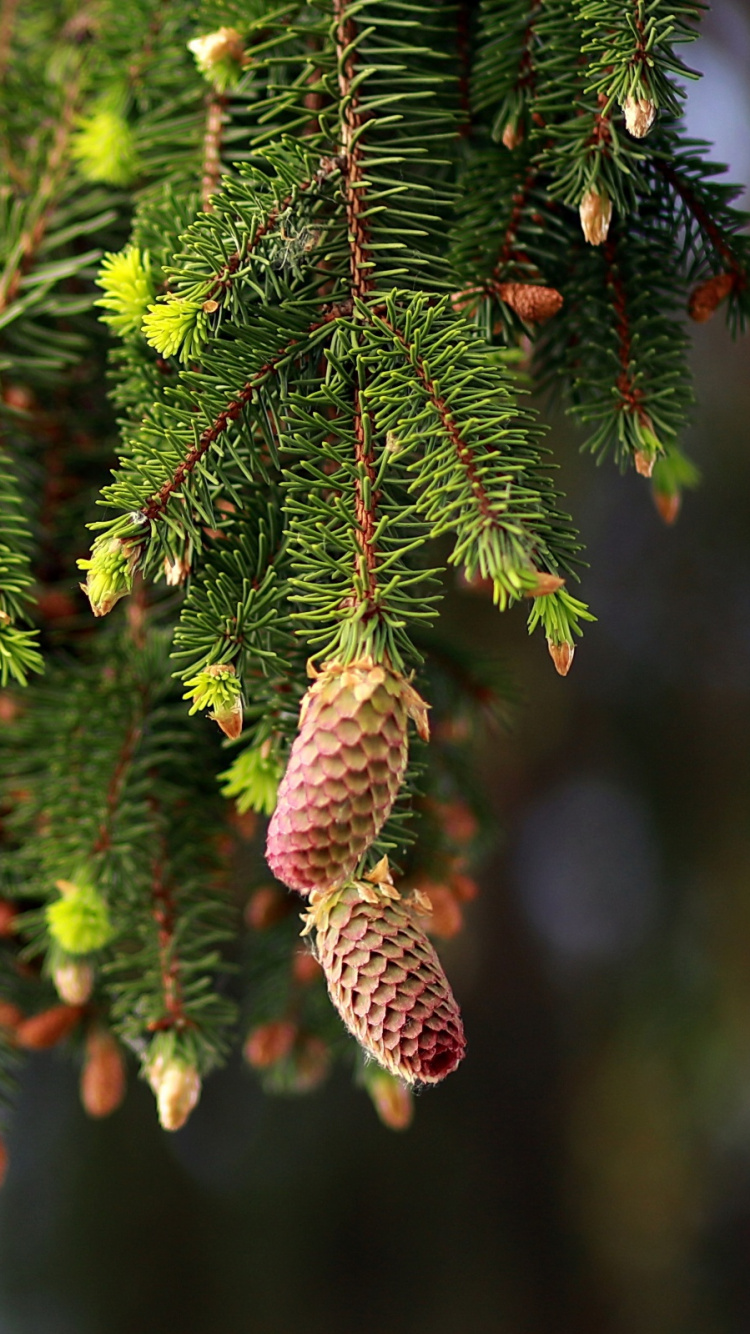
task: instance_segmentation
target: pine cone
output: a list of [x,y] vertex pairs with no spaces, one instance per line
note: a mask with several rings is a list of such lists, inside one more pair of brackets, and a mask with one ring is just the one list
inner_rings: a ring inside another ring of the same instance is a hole
[[331,662],[306,693],[300,712],[300,726],[279,791],[277,805],[269,827],[266,854],[269,866],[280,881],[303,893],[336,888],[352,876],[360,858],[378,834],[390,811],[404,775],[408,752],[407,728],[410,715],[425,740],[428,734],[426,705],[405,679],[387,667],[363,660],[345,667]]
[[705,322],[712,317],[720,303],[728,296],[735,286],[735,275],[728,272],[722,272],[699,284],[691,293],[688,306],[690,317],[697,322]]
[[563,303],[563,296],[556,288],[528,283],[508,282],[497,284],[497,294],[504,303],[510,306],[521,319],[528,322],[544,322],[559,311]]
[[392,886],[385,861],[372,874],[380,873],[378,885],[358,881],[326,894],[313,894],[306,931],[316,930],[316,952],[325,973],[330,997],[345,1023],[362,1047],[390,1072],[409,1083],[437,1083],[454,1070],[464,1056],[465,1042],[461,1017],[438,957],[417,919],[414,899],[406,903]]

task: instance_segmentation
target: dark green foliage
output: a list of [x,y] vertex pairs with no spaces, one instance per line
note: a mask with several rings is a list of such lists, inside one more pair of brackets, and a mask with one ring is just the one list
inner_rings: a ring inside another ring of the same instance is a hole
[[[205,1072],[226,1053],[238,1000],[250,1026],[293,1017],[296,1044],[266,1077],[270,1087],[301,1089],[332,1047],[352,1050],[332,1024],[321,981],[306,989],[292,973],[295,915],[253,934],[236,979],[227,962],[232,921],[221,869],[236,796],[241,817],[270,813],[314,664],[372,658],[409,674],[434,706],[434,742],[414,748],[400,801],[359,868],[364,874],[383,853],[413,883],[462,877],[490,827],[474,755],[507,687],[434,629],[444,582],[454,566],[467,583],[487,586],[500,610],[525,599],[530,631],[540,625],[563,672],[590,611],[570,592],[583,561],[527,390],[534,383],[557,394],[587,431],[586,448],[653,475],[656,496],[673,498],[696,478],[678,443],[691,406],[685,313],[706,319],[723,299],[733,330],[748,315],[746,220],[703,148],[683,138],[683,45],[693,40],[700,6],[648,0],[483,0],[479,5],[390,0],[100,4],[90,15],[63,0],[18,7],[0,92],[7,133],[1,196],[0,684],[30,687],[8,696],[3,893],[25,907],[17,934],[0,952],[0,991],[29,1012],[51,1005],[59,948],[47,909],[78,884],[103,902],[113,934],[86,958],[97,974],[84,1023],[110,1023],[149,1073],[155,1053]],[[128,596],[111,629],[84,615],[73,581],[77,559],[98,615]],[[242,736],[190,711],[223,700],[243,707]],[[444,812],[469,803],[464,844]],[[46,679],[35,682],[41,643],[51,662]],[[578,214],[595,209],[585,240]],[[29,627],[36,592],[41,635]],[[0,1101],[8,1054],[0,1048]],[[85,523],[96,541],[86,561]],[[21,983],[19,953],[33,972]]]

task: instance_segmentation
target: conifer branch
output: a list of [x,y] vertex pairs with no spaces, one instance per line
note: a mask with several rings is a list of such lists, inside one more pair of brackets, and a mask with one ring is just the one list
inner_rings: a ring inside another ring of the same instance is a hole
[[155,858],[152,864],[151,875],[152,916],[157,929],[159,969],[164,1013],[162,1017],[150,1020],[147,1030],[154,1032],[172,1029],[179,1030],[192,1025],[184,1011],[180,964],[175,936],[176,906],[174,896],[165,878],[163,858]]
[[32,267],[37,252],[43,240],[52,214],[57,205],[59,192],[69,167],[69,149],[81,88],[80,72],[66,84],[65,95],[43,172],[33,198],[27,207],[23,230],[9,257],[0,279],[0,315],[6,310],[16,298],[22,280]]

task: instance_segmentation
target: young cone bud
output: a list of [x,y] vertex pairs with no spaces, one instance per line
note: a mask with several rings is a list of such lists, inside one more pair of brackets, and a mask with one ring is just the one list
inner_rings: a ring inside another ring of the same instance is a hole
[[581,199],[579,207],[579,215],[585,240],[592,245],[600,245],[606,240],[612,216],[612,202],[604,191],[600,192],[594,189],[589,189]]
[[306,930],[316,932],[316,951],[324,971],[331,999],[349,1029],[368,1053],[393,1075],[410,1083],[437,1083],[455,1069],[464,1055],[465,1042],[460,1013],[436,953],[417,919],[414,902],[404,902],[387,877],[382,877],[379,884],[356,882],[326,894],[313,894]]
[[400,1131],[407,1129],[413,1121],[414,1111],[413,1095],[410,1089],[399,1079],[379,1067],[370,1066],[365,1073],[364,1084],[379,1118],[384,1125],[393,1130]]
[[676,520],[679,514],[681,506],[681,494],[677,491],[669,493],[664,491],[654,490],[653,497],[658,512],[664,523],[671,526]]
[[83,1010],[78,1006],[59,1005],[48,1009],[21,1021],[16,1027],[16,1039],[19,1046],[32,1050],[41,1050],[50,1048],[66,1038],[79,1022]]
[[80,1096],[85,1111],[91,1118],[103,1118],[113,1113],[122,1103],[126,1088],[126,1074],[124,1058],[120,1046],[108,1030],[96,1027],[89,1032],[86,1042],[86,1055],[80,1082]]
[[557,672],[562,676],[566,676],[570,670],[574,656],[575,648],[574,644],[567,642],[563,642],[559,644],[554,643],[551,639],[547,640],[549,652]]
[[14,1030],[23,1019],[23,1013],[18,1006],[11,1002],[0,999],[0,1027],[7,1029]]
[[517,282],[499,283],[496,288],[499,298],[512,308],[519,317],[528,322],[544,322],[559,311],[563,303],[563,296],[556,288]]
[[731,292],[735,284],[735,276],[730,273],[720,273],[702,283],[694,289],[689,298],[688,309],[690,317],[697,322],[705,322],[711,318],[720,304]]
[[89,1000],[93,989],[94,973],[90,964],[77,960],[72,959],[57,966],[54,971],[53,978],[56,989],[61,1000],[72,1006],[83,1005]]
[[157,1100],[157,1107],[160,1124],[164,1130],[175,1131],[183,1127],[199,1099],[201,1090],[201,1079],[195,1067],[178,1058],[165,1059],[160,1055],[151,1064],[148,1074],[149,1081]]
[[656,114],[656,108],[653,102],[647,97],[634,97],[630,94],[623,105],[623,109],[627,131],[636,138],[644,138],[653,124]]
[[271,871],[286,885],[303,893],[337,887],[351,877],[360,858],[377,835],[390,811],[404,775],[408,752],[407,725],[411,715],[425,740],[428,734],[426,704],[403,677],[384,666],[361,660],[346,667],[331,663],[315,681],[302,702],[299,729],[278,794],[277,805],[269,826],[266,854]]
[[652,476],[657,456],[653,453],[641,450],[637,450],[634,455],[634,463],[636,471],[639,475],[648,478]]
[[524,136],[522,124],[516,122],[510,121],[506,125],[503,131],[502,138],[502,142],[505,147],[511,151],[518,147],[523,140]]

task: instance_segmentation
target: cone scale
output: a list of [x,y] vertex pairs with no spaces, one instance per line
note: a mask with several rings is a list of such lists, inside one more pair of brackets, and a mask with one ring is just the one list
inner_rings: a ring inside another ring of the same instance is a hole
[[426,705],[406,679],[386,666],[362,659],[347,666],[331,662],[321,673],[303,698],[299,728],[279,790],[276,808],[269,827],[266,854],[269,867],[281,882],[302,893],[337,888],[353,876],[360,859],[388,817],[405,772],[408,755],[408,721],[411,716],[424,740],[428,736]]

